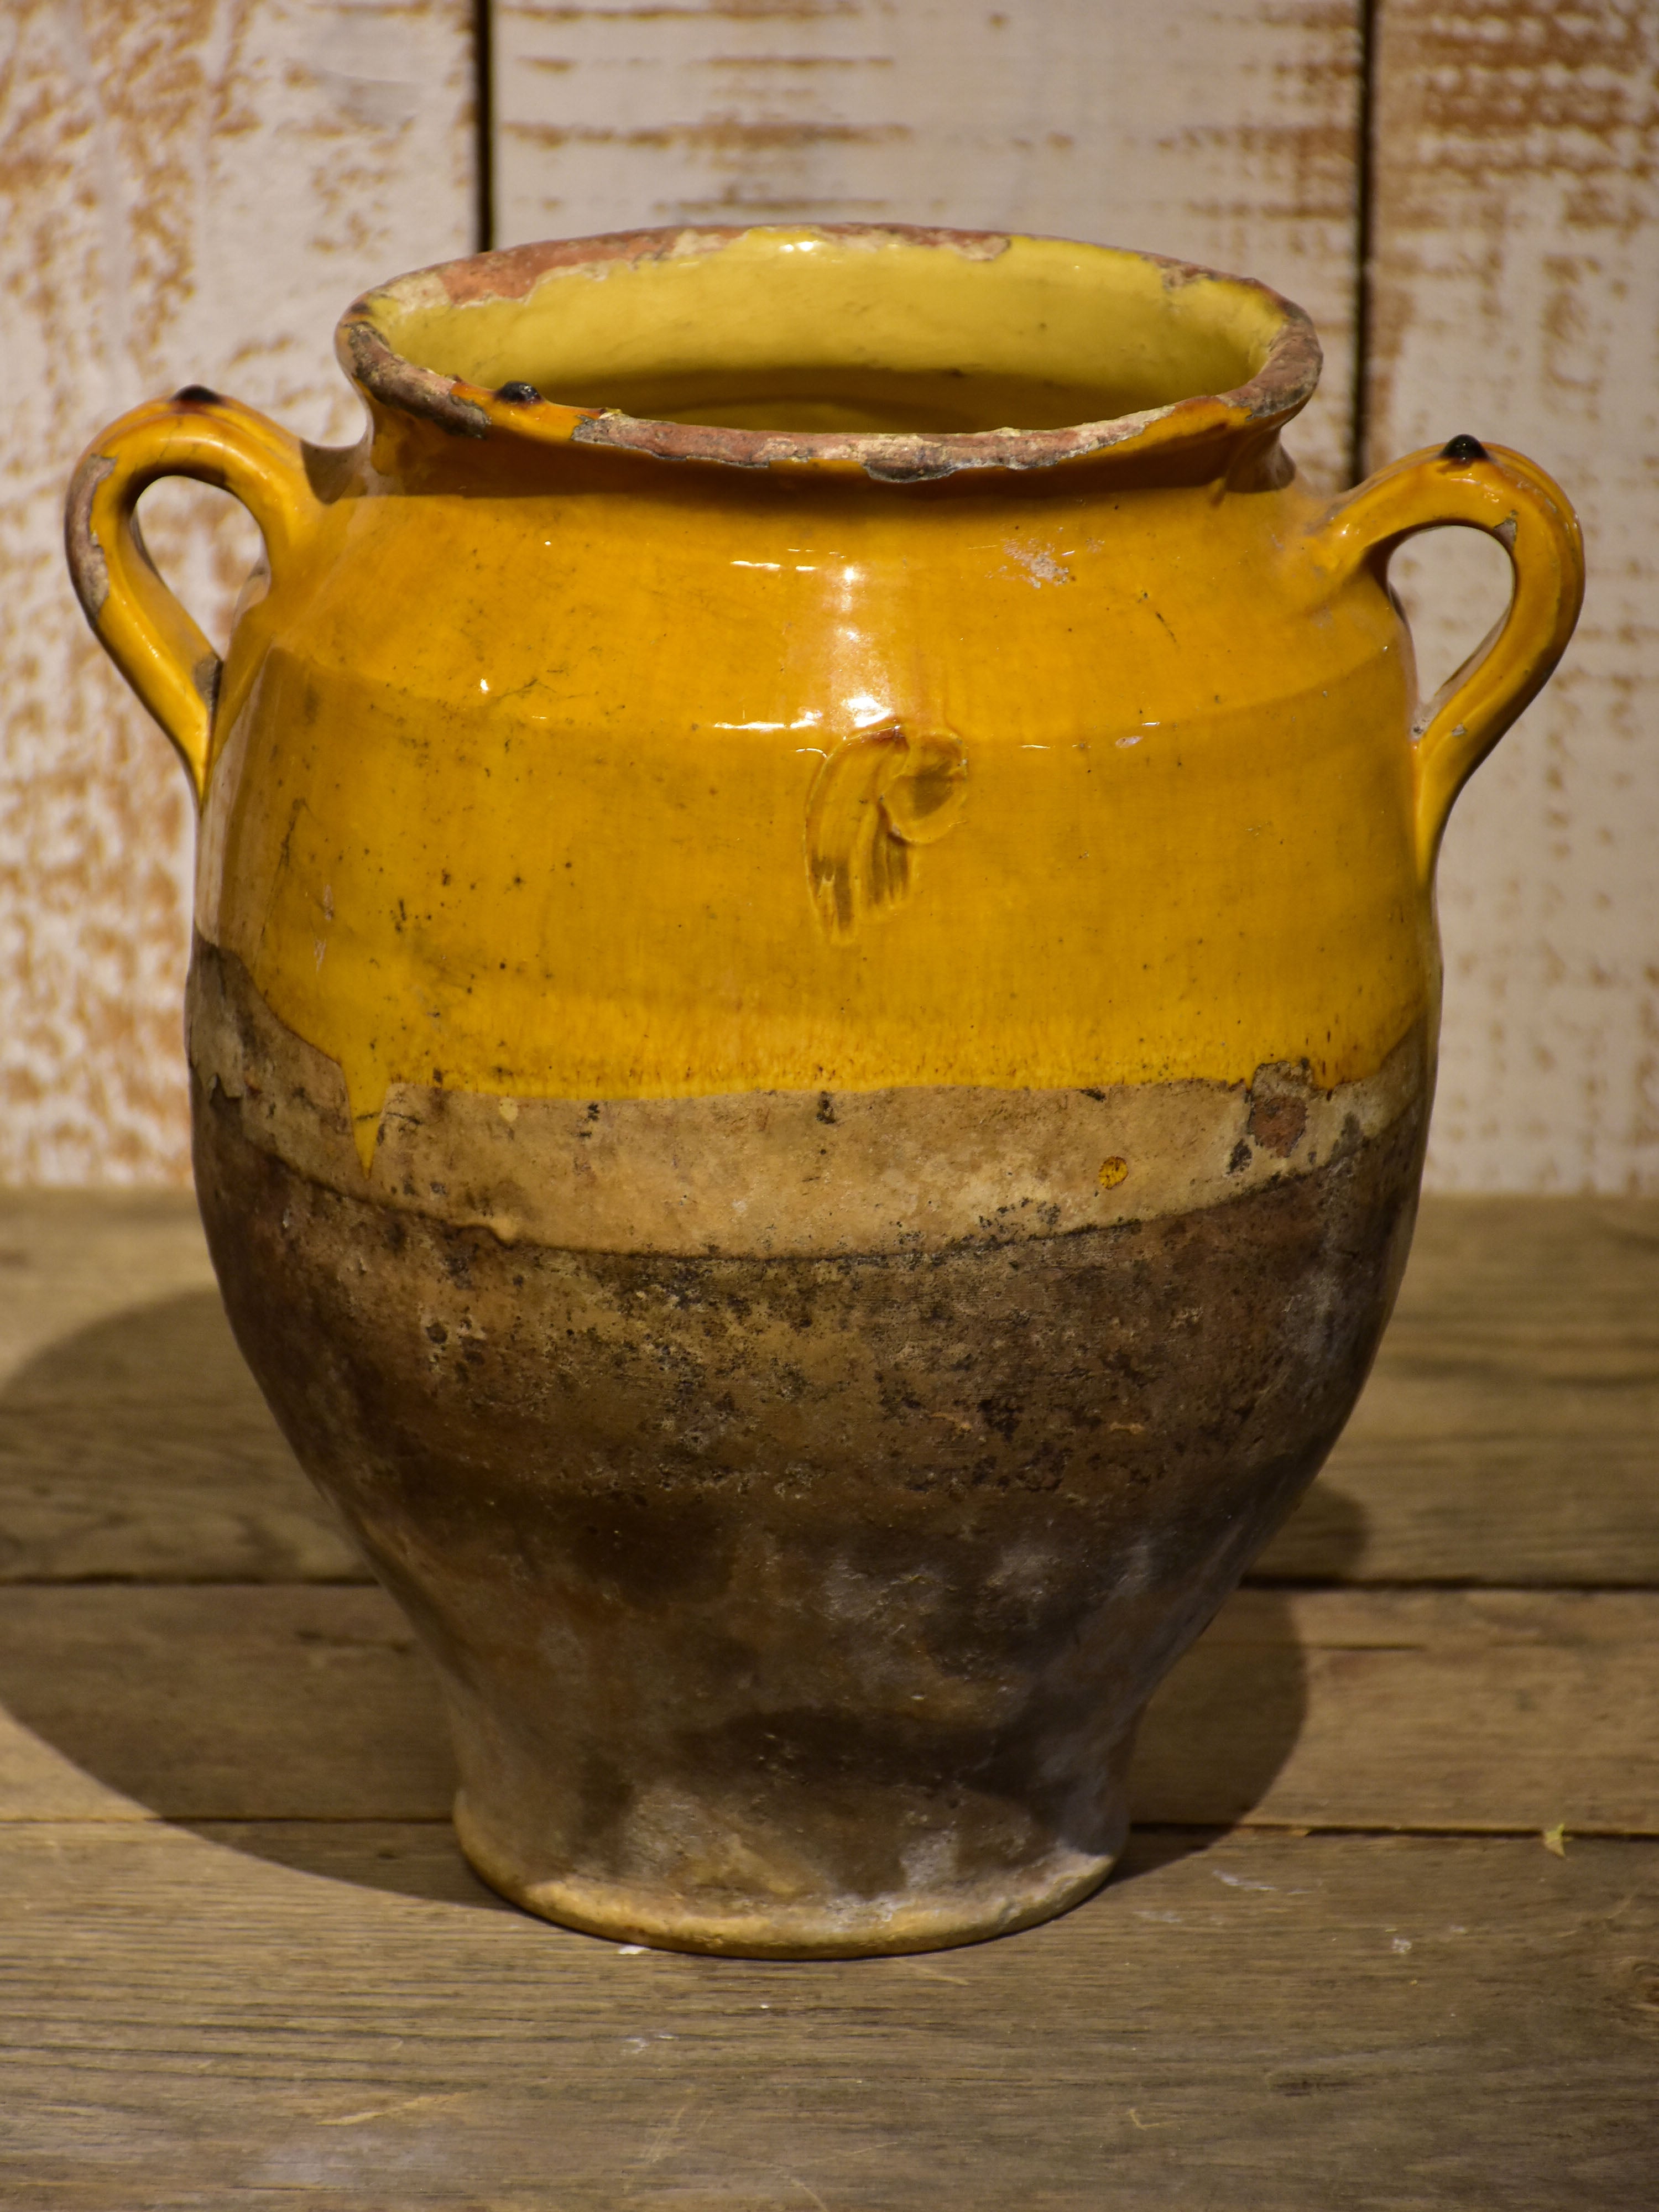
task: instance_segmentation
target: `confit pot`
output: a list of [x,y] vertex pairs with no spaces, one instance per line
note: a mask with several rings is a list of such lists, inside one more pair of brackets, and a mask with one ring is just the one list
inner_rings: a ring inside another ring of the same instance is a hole
[[[296,1452],[408,1613],[441,1674],[461,1770],[459,1835],[489,1882],[550,1919],[647,1945],[784,1956],[891,1952],[968,1942],[1056,1914],[1103,1881],[1126,1834],[1125,1771],[1141,1708],[1322,1463],[1364,1378],[1405,1260],[1430,1104],[1438,1004],[1433,860],[1456,789],[1549,674],[1577,617],[1583,559],[1568,503],[1526,460],[1462,436],[1324,504],[1300,485],[1279,441],[1320,369],[1308,319],[1264,287],[1146,255],[1032,238],[837,226],[644,233],[499,251],[401,278],[355,304],[337,341],[370,419],[359,447],[324,452],[200,387],[133,411],[94,442],[70,495],[70,560],[96,634],[182,754],[202,808],[188,1030],[199,1202],[235,1334]],[[1487,645],[1424,707],[1385,565],[1403,537],[1444,523],[1492,533],[1512,558],[1512,605]],[[265,539],[223,666],[143,556],[135,502],[167,474],[221,484],[248,506]]]

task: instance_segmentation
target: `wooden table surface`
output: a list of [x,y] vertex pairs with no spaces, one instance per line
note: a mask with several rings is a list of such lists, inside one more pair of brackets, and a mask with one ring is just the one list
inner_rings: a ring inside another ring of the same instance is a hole
[[464,1867],[447,1823],[451,1765],[424,1660],[296,1472],[230,1344],[188,1199],[16,1194],[0,1210],[0,2204],[89,2212],[270,2207],[760,2212],[1109,2208],[1651,2209],[1659,2186],[1659,1203],[1445,1200],[1425,1206],[1407,1287],[1375,1378],[1324,1479],[1155,1704],[1143,1735],[1132,1850],[1107,1890],[1059,1923],[978,1948],[921,1958],[826,1964],[732,1963],[641,1952],[552,1929],[501,1905]]

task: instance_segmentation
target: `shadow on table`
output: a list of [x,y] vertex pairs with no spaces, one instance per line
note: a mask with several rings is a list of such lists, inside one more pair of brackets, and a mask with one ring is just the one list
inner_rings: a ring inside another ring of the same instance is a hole
[[[281,1440],[237,1352],[215,1294],[202,1291],[114,1316],[46,1348],[0,1389],[0,1573],[13,1589],[0,1603],[0,1698],[33,1733],[86,1774],[216,1843],[292,1868],[417,1898],[495,1905],[461,1861],[446,1817],[453,1775],[434,1682],[401,1616],[363,1573]],[[1138,1834],[1119,1879],[1204,1848],[1259,1804],[1295,1745],[1306,1712],[1306,1665],[1284,1590],[1268,1585],[1245,1591],[1169,1676],[1144,1722],[1131,1790]],[[1323,1580],[1350,1573],[1364,1548],[1364,1517],[1351,1501],[1317,1487],[1304,1504]]]
[[1125,1881],[1144,1868],[1203,1850],[1258,1808],[1296,1746],[1307,1713],[1307,1662],[1291,1609],[1291,1589],[1309,1582],[1340,1582],[1352,1577],[1364,1553],[1367,1522],[1358,1503],[1316,1481],[1291,1517],[1300,1524],[1295,1552],[1317,1567],[1317,1575],[1249,1583],[1226,1602],[1210,1629],[1178,1662],[1151,1701],[1139,1738],[1131,1782],[1131,1808],[1138,1839],[1115,1878]]
[[208,1287],[113,1314],[43,1347],[0,1388],[0,1582],[278,1583],[368,1580],[368,1572],[332,1512],[301,1473],[236,1347],[216,1291]]

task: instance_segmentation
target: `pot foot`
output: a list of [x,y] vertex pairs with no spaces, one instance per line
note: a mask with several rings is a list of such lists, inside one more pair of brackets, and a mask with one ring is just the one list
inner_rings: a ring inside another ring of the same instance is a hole
[[716,1890],[700,1901],[691,1891],[659,1883],[586,1878],[576,1874],[532,1876],[476,1815],[463,1794],[456,1801],[453,1820],[463,1852],[481,1878],[507,1899],[544,1919],[590,1936],[671,1951],[748,1958],[849,1958],[930,1952],[985,1941],[1058,1917],[1091,1895],[1104,1883],[1121,1849],[1099,1855],[1057,1849],[1036,1865],[981,1879],[887,1895],[772,1900]]

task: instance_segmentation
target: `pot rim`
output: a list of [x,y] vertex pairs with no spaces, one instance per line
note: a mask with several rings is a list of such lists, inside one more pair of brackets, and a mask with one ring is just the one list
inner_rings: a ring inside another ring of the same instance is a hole
[[[1156,253],[1028,234],[847,222],[665,227],[530,243],[434,264],[370,289],[350,305],[336,329],[336,352],[348,376],[370,402],[432,422],[450,434],[625,450],[655,459],[756,469],[862,474],[880,483],[925,482],[969,471],[1030,472],[1130,448],[1138,456],[1281,428],[1312,397],[1323,362],[1315,328],[1307,313],[1263,283]],[[691,258],[751,236],[825,240],[866,249],[902,243],[955,252],[971,261],[993,262],[1018,241],[1067,245],[1082,252],[1141,261],[1159,270],[1166,290],[1206,282],[1251,293],[1279,319],[1263,362],[1246,383],[1220,393],[1194,395],[1147,410],[1062,428],[939,433],[758,430],[633,416],[620,410],[575,406],[508,385],[496,392],[419,364],[396,350],[385,326],[407,307],[459,308],[489,300],[526,301],[544,279],[612,264]]]

